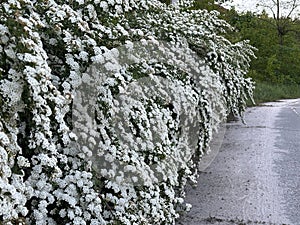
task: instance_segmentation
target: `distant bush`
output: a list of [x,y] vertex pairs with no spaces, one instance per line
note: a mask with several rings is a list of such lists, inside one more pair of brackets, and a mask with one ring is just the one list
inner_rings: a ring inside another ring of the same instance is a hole
[[212,132],[229,112],[241,113],[245,108],[245,102],[252,93],[252,81],[244,78],[249,66],[249,60],[253,56],[252,47],[246,42],[231,43],[221,35],[232,27],[218,17],[218,13],[198,10],[188,10],[190,1],[182,1],[177,5],[167,6],[155,0],[148,1],[144,0],[90,0],[44,1],[14,0],[1,3],[0,14],[0,105],[0,220],[6,224],[174,224],[179,210],[184,209],[184,188],[188,179],[195,181],[197,172],[197,163],[207,148]]

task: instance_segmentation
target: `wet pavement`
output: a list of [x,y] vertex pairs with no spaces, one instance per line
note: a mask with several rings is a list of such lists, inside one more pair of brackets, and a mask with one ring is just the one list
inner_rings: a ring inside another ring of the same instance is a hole
[[176,223],[180,225],[206,225],[210,224],[219,225],[250,225],[260,224],[281,225],[285,224],[294,225],[300,225],[300,100],[285,100],[274,103],[268,103],[260,107],[249,108],[245,114],[246,125],[239,121],[225,124],[225,128],[215,137],[212,147],[212,156],[216,156],[213,161],[211,157],[205,164],[201,163],[197,188],[188,187],[186,201],[194,207]]
[[274,170],[278,173],[280,182],[279,186],[283,191],[284,209],[285,213],[290,220],[291,224],[300,224],[300,100],[296,103],[283,108],[277,117],[275,124],[279,129],[278,131],[279,133],[275,145],[278,149],[279,158],[275,160],[275,166]]

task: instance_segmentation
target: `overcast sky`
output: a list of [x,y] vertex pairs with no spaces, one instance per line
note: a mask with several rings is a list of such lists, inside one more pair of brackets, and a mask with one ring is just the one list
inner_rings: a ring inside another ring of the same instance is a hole
[[226,5],[228,7],[232,6],[236,6],[234,7],[239,11],[255,11],[256,9],[257,0],[234,0],[233,3],[227,3],[223,5]]
[[[223,5],[228,8],[229,8],[232,6],[234,6],[235,7],[237,11],[246,11],[261,12],[263,8],[261,7],[257,7],[257,5],[259,2],[263,2],[267,3],[268,1],[270,2],[271,0],[233,0]],[[287,7],[289,8],[285,10],[281,10],[281,11],[283,15],[287,15],[290,10],[290,7]],[[298,14],[299,14],[300,7],[299,6],[297,11],[295,11],[294,16]],[[272,3],[269,3],[269,5],[272,5]],[[286,1],[283,0],[282,2],[282,3]],[[271,12],[267,10],[265,10],[268,12]]]

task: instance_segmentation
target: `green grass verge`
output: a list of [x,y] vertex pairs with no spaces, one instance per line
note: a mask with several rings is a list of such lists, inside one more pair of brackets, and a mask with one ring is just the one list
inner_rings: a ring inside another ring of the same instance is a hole
[[[260,103],[269,102],[275,101],[283,99],[293,99],[300,98],[300,85],[296,84],[272,84],[268,83],[256,82],[254,93],[254,98],[256,105],[259,105]],[[254,105],[250,102],[249,101],[248,106],[252,106]]]

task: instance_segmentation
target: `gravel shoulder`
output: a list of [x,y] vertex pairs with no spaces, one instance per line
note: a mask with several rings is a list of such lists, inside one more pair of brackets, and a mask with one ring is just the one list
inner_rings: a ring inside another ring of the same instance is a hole
[[264,224],[281,225],[285,224],[294,225],[300,224],[300,117],[300,99],[296,100],[286,100],[278,102],[264,104],[263,106],[250,108],[245,113],[246,125],[239,121],[225,124],[225,132],[220,132],[212,142],[212,156],[215,160],[209,159],[200,164],[200,171],[197,188],[188,186],[186,200],[193,205],[191,211],[183,216],[176,224],[181,225],[228,225],[237,224],[241,225]]

